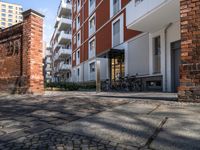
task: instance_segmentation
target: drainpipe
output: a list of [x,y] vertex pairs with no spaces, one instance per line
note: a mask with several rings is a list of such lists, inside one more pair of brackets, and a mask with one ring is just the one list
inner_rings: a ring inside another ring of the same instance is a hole
[[169,23],[166,27],[164,31],[165,41],[165,91],[167,91],[167,33],[168,29],[172,26],[173,23]]
[[[83,33],[82,31],[83,34],[81,34],[83,43],[84,43],[83,38],[85,41],[84,37],[84,25],[85,27],[84,22],[84,18],[85,20],[84,15],[84,11],[86,10],[84,10],[84,5],[85,5],[83,2],[83,7],[82,8],[83,10],[81,10],[82,12],[81,11],[82,15],[83,27]],[[84,46],[82,47],[83,49],[82,50],[83,54],[82,52],[83,56],[82,54],[83,62],[83,82],[85,82],[84,68],[85,62],[84,60],[85,58]]]

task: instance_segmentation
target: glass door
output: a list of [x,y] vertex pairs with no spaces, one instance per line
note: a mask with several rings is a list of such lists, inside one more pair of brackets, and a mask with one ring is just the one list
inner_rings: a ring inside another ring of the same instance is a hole
[[125,70],[124,59],[123,55],[121,56],[116,56],[111,59],[111,73],[112,81],[114,81],[119,80],[119,79],[124,77],[125,75]]

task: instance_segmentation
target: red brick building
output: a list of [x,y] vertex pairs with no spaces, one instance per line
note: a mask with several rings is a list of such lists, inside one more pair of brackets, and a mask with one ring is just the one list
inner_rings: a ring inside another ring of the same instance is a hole
[[96,70],[95,66],[96,60],[100,60],[100,80],[109,79],[113,82],[119,76],[123,77],[127,75],[137,75],[143,79],[144,90],[148,90],[170,92],[178,92],[180,101],[199,101],[200,97],[200,70],[199,66],[200,60],[200,4],[199,0],[139,0],[73,0],[73,34],[72,43],[73,55],[72,59],[73,63],[73,73],[74,81],[81,82],[96,80]]
[[[126,24],[126,11],[125,7],[129,0],[80,0],[73,0],[72,6],[73,26],[72,28],[73,32],[72,43],[73,55],[72,59],[73,69],[73,73],[74,81],[81,82],[90,81],[95,80],[95,63],[98,58],[101,62],[101,80],[109,78],[115,79],[115,76],[120,73],[123,76],[125,76],[124,52],[124,48],[127,41],[139,34],[140,32],[135,31],[127,29]],[[114,61],[121,62],[118,64],[114,63]],[[108,56],[112,54],[114,56]],[[109,60],[104,58],[110,58]],[[114,64],[112,66],[112,60]]]
[[44,16],[37,12],[33,10],[28,10],[22,13],[24,18],[23,22],[2,30],[0,32],[0,91],[6,92],[17,93],[44,93],[43,60],[42,44],[43,36],[43,18]]

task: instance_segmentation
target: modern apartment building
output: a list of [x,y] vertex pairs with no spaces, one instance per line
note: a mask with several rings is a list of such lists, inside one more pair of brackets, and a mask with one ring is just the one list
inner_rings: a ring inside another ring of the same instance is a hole
[[47,47],[45,51],[44,67],[44,74],[45,82],[48,82],[46,83],[52,82],[53,78],[53,56],[52,49],[51,47]]
[[71,60],[72,50],[71,46],[72,34],[71,30],[72,28],[72,22],[71,13],[72,9],[71,0],[61,0],[61,1],[60,5],[58,9],[56,21],[55,26],[55,30],[51,40],[50,46],[51,45],[53,52],[53,81],[56,82],[70,82],[71,80]]
[[[126,6],[130,0],[73,0],[72,17],[73,15],[73,29],[72,27],[73,32],[72,45],[73,52],[72,56],[73,70],[73,81],[78,82],[96,81],[96,61],[99,60],[100,62],[100,76],[101,80],[110,79],[115,80],[119,74],[123,77],[129,74],[139,73],[144,74],[148,71],[148,65],[147,59],[139,60],[135,57],[132,57],[132,59],[128,59],[128,50],[132,51],[132,39],[140,34],[140,32],[127,29],[126,24]],[[141,42],[148,41],[148,34],[142,36],[142,40],[139,41],[143,48],[137,51],[142,53],[143,57],[148,59],[148,45],[142,45]],[[128,61],[134,61],[132,60],[136,58],[137,60],[140,65],[132,64],[128,64]],[[132,68],[136,67],[135,72]]]
[[143,79],[143,86],[148,90],[156,90],[168,92],[177,92],[181,93],[184,99],[188,94],[190,98],[193,93],[199,93],[198,86],[200,82],[199,75],[198,65],[199,61],[199,37],[200,15],[199,0],[97,0],[73,0],[73,23],[72,28],[73,32],[72,45],[73,52],[72,56],[73,70],[73,80],[77,82],[82,82],[96,80],[96,62],[100,60],[100,80],[106,79],[115,80],[119,75],[122,77],[136,75]]
[[16,24],[20,22],[22,22],[23,19],[22,14],[23,9],[21,5],[9,3],[0,1],[0,28],[4,29],[5,28],[9,27]]

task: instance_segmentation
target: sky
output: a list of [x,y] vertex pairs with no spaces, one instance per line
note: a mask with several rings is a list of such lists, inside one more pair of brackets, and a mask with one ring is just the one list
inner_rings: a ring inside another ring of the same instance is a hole
[[45,15],[44,22],[44,41],[47,42],[47,46],[49,44],[52,34],[53,34],[55,21],[58,7],[60,3],[60,0],[1,0],[5,2],[20,4],[21,6],[22,4],[23,10],[33,9]]

